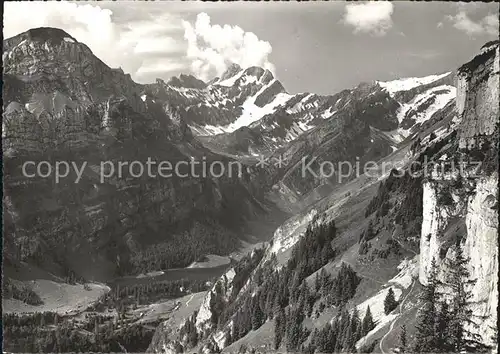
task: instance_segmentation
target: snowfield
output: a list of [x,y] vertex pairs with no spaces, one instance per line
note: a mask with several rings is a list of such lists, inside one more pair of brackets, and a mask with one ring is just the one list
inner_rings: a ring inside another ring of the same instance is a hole
[[265,115],[273,113],[278,106],[284,105],[287,101],[294,96],[284,93],[277,94],[274,100],[268,104],[263,107],[258,107],[255,103],[256,98],[276,81],[276,79],[260,89],[255,95],[248,98],[243,104],[243,112],[241,116],[234,122],[223,129],[228,132],[232,132],[244,126],[248,126],[252,123],[259,120],[265,116]]
[[240,71],[231,77],[222,81],[219,81],[215,83],[214,84],[222,86],[229,87],[233,86],[238,79],[243,75],[244,71],[242,68]]
[[254,95],[248,98],[242,105],[243,111],[240,117],[239,117],[231,124],[224,126],[220,126],[206,125],[200,128],[191,126],[191,128],[197,132],[201,132],[210,135],[214,135],[233,132],[241,127],[248,126],[264,117],[264,116],[275,112],[276,108],[283,105],[294,96],[286,93],[281,93],[277,94],[273,101],[263,107],[255,106],[255,101],[259,95],[265,91],[269,87],[274,84],[277,80],[275,79],[268,84],[264,86]]
[[377,81],[378,84],[387,91],[391,96],[398,92],[403,91],[407,91],[418,86],[423,85],[429,84],[447,76],[452,72],[447,72],[445,73],[436,75],[432,75],[424,77],[416,77],[404,78],[385,82]]

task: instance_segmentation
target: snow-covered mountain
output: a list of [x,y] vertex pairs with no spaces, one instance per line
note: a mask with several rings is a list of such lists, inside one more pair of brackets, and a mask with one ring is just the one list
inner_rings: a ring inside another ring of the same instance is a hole
[[250,144],[245,150],[237,153],[267,152],[280,147],[296,139],[304,133],[335,118],[336,114],[357,104],[362,100],[367,102],[367,110],[376,111],[378,105],[390,105],[393,113],[397,114],[399,125],[389,134],[399,141],[410,135],[413,127],[424,123],[438,110],[442,108],[454,98],[456,94],[453,84],[453,72],[419,78],[408,78],[385,82],[364,83],[352,89],[325,96],[309,93],[289,94],[280,82],[267,70],[257,67],[243,68],[233,63],[221,77],[213,79],[207,85],[191,76],[181,75],[182,81],[175,77],[167,83],[158,79],[156,84],[148,85],[143,97],[150,96],[168,101],[175,106],[194,134],[201,137],[212,137],[220,135],[214,139],[201,138],[206,141],[215,141],[219,144],[225,144],[224,140],[231,140],[228,134],[234,133],[239,129],[260,137],[260,143]]
[[[256,109],[254,117],[259,116],[266,110],[270,111],[259,120],[254,121],[248,125],[248,134],[259,136],[260,140],[254,143],[249,141],[248,147],[242,150],[228,148],[229,151],[249,154],[253,152],[265,153],[281,147],[295,140],[304,133],[320,126],[329,124],[333,121],[344,111],[352,110],[357,106],[362,105],[361,115],[367,115],[367,121],[373,128],[382,129],[397,144],[413,133],[435,113],[452,101],[456,95],[456,91],[453,85],[454,74],[450,72],[440,75],[433,75],[422,78],[397,80],[385,83],[377,82],[369,84],[362,84],[350,90],[346,90],[330,96],[322,96],[310,93],[298,94],[288,97],[286,101],[276,106],[267,106],[265,110]],[[212,141],[219,145],[227,145],[227,141],[232,139],[226,133],[231,133],[236,125],[228,125],[224,127],[211,127],[214,132],[222,134],[205,140]],[[390,126],[380,126],[380,121],[384,115],[396,115],[398,124]],[[233,134],[242,135],[235,131]],[[242,140],[238,139],[240,146]]]

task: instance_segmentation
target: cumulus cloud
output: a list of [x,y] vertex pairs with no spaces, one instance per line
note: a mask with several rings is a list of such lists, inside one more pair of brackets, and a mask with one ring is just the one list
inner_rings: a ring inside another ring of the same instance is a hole
[[184,31],[184,37],[187,41],[187,58],[190,62],[191,71],[201,79],[206,80],[212,77],[221,75],[231,63],[236,63],[243,67],[258,66],[274,71],[274,66],[269,60],[269,56],[272,51],[272,47],[269,42],[261,40],[253,32],[247,32],[238,26],[223,25],[223,26],[210,24],[210,16],[205,13],[199,13],[194,24],[187,21],[183,21]]
[[342,22],[347,25],[354,27],[354,33],[366,33],[377,36],[384,36],[390,28],[392,28],[393,24],[391,16],[394,10],[392,3],[384,1],[378,1],[376,2],[371,2],[356,4],[350,4],[345,6],[345,10]]
[[460,9],[456,15],[450,15],[445,18],[452,23],[455,28],[466,33],[468,35],[472,37],[480,35],[487,35],[498,36],[499,30],[499,18],[497,14],[489,14],[479,20],[475,21],[469,17],[468,13],[464,9]]
[[[78,40],[89,46],[93,53],[111,67],[121,67],[126,72],[130,73],[135,80],[141,82],[151,82],[157,77],[166,75],[169,69],[181,70],[188,68],[181,62],[187,47],[182,37],[183,31],[181,19],[169,13],[155,13],[154,17],[144,20],[139,18],[121,23],[116,22],[112,11],[96,5],[49,1],[50,2],[10,2],[5,5],[3,38],[14,36],[31,28],[47,26],[61,28]],[[161,65],[157,65],[158,61],[166,61]]]

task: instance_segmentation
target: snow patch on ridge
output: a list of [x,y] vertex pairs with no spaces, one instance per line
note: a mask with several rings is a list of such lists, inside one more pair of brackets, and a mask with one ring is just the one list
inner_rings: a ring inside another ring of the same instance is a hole
[[385,82],[379,81],[376,83],[387,91],[388,91],[391,96],[396,93],[402,91],[407,91],[418,86],[429,84],[442,78],[450,74],[452,72],[445,72],[447,73],[436,75],[432,75],[424,77],[419,77],[421,78],[416,77],[404,78]]
[[327,119],[333,116],[337,111],[336,109],[335,111],[333,106],[326,110],[320,115],[322,119]]
[[[406,137],[410,135],[413,126],[423,124],[433,116],[437,112],[442,109],[451,101],[456,98],[457,92],[455,87],[448,85],[442,85],[430,89],[416,96],[408,103],[403,104],[398,110],[397,115],[398,122],[401,124],[413,109],[417,112],[412,116],[410,118],[415,120],[415,123],[409,128],[405,129],[399,128],[398,132],[401,136]],[[429,100],[435,97],[434,102],[428,107],[421,112],[418,112],[419,107],[429,101]]]
[[243,75],[244,71],[243,69],[241,70],[233,76],[229,78],[219,82],[214,83],[217,85],[228,87],[229,87],[233,86],[238,79]]
[[[415,114],[416,124],[425,122],[427,120],[438,110],[443,108],[450,101],[456,97],[456,88],[452,86],[448,85],[441,85],[428,90],[423,93],[418,95],[408,103],[404,104],[399,110],[397,114],[398,121],[401,123],[410,109],[414,109],[428,100],[433,96],[437,97],[436,98],[435,102],[430,106],[423,112]],[[444,93],[440,93],[440,91],[447,91]]]
[[[281,93],[277,94],[273,101],[263,107],[259,107],[254,103],[256,98],[269,86],[264,86],[256,95],[255,95],[247,99],[243,104],[243,112],[241,116],[234,122],[229,125],[225,130],[232,131],[239,129],[244,126],[247,126],[254,122],[259,120],[266,115],[274,112],[275,108],[279,106],[283,105],[293,96],[286,93]],[[270,86],[273,82],[277,80],[275,80],[268,85]]]
[[268,88],[274,84],[277,80],[275,79],[268,84],[264,86],[254,95],[248,98],[242,105],[243,110],[241,116],[236,119],[233,123],[225,126],[218,126],[206,125],[202,127],[190,127],[197,132],[203,132],[212,135],[232,132],[244,126],[248,126],[264,117],[266,115],[273,113],[277,107],[283,105],[294,96],[286,93],[278,93],[273,100],[263,107],[255,105],[256,98]]

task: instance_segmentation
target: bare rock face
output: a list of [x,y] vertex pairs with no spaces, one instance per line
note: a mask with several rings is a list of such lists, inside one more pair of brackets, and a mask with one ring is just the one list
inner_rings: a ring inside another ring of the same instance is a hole
[[[469,331],[479,334],[484,344],[494,346],[493,341],[497,318],[498,286],[498,175],[496,171],[491,172],[485,170],[481,174],[462,176],[463,182],[459,183],[451,176],[443,174],[435,174],[424,184],[423,207],[423,218],[420,245],[420,260],[419,281],[426,285],[432,259],[437,261],[439,272],[438,277],[445,282],[449,272],[449,260],[453,259],[455,251],[454,245],[458,236],[465,256],[470,259],[468,264],[472,285],[470,289],[473,314],[478,327],[469,327]],[[457,113],[461,119],[457,138],[461,153],[467,156],[485,143],[491,146],[498,143],[495,130],[498,123],[498,42],[485,47],[479,55],[459,69],[457,93]]]
[[462,66],[458,72],[458,81],[457,108],[458,114],[462,119],[462,124],[460,128],[460,147],[465,148],[471,148],[475,146],[481,146],[482,141],[493,134],[496,127],[500,119],[499,110],[499,87],[500,63],[499,46],[498,41],[482,49],[481,53],[476,56],[468,63]]
[[277,94],[285,92],[285,90],[282,84],[278,81],[275,81],[268,87],[256,98],[255,103],[257,106],[262,107],[272,102],[272,101],[276,96]]
[[202,337],[211,330],[213,329],[214,325],[212,322],[213,317],[219,315],[213,313],[217,311],[214,304],[218,302],[224,302],[228,300],[231,294],[232,288],[232,282],[236,273],[232,267],[224,275],[220,277],[210,291],[208,291],[203,301],[196,318],[196,327],[198,332]]
[[[423,216],[420,243],[420,257],[419,280],[423,285],[427,283],[432,261],[435,260],[441,267],[444,264],[443,257],[453,243],[453,240],[447,239],[446,232],[450,225],[458,219],[464,218],[466,211],[466,202],[461,199],[464,195],[452,195],[449,186],[451,181],[441,180],[432,180],[423,184]],[[443,202],[443,196],[446,194],[452,198],[447,204]]]
[[498,286],[498,177],[496,174],[488,178],[481,179],[476,187],[476,195],[469,201],[466,218],[467,238],[464,245],[464,253],[470,258],[469,267],[471,279],[476,280],[471,290],[473,295],[471,300],[474,304],[473,309],[474,315],[484,320],[479,322],[479,328],[469,328],[478,332],[488,345],[493,345],[492,340],[496,335],[494,329],[497,323]]
[[130,75],[125,75],[118,70],[113,70],[92,54],[91,50],[84,44],[76,41],[68,34],[62,30],[51,28],[36,28],[9,39],[5,40],[3,56],[4,62],[4,74],[8,77],[12,76],[18,80],[16,87],[21,85],[25,94],[42,93],[52,93],[58,87],[63,88],[62,92],[85,104],[101,101],[111,94],[129,97],[140,92],[141,87],[133,82]]
[[432,259],[436,260],[439,269],[438,278],[445,284],[450,270],[448,266],[450,260],[454,257],[455,249],[453,245],[455,241],[449,237],[455,235],[463,238],[461,243],[466,257],[470,259],[468,266],[470,274],[470,280],[474,282],[470,289],[472,296],[470,300],[477,327],[470,326],[469,330],[480,335],[484,344],[489,345],[494,345],[492,340],[496,326],[498,295],[498,224],[497,193],[498,177],[496,173],[486,178],[481,178],[474,184],[472,192],[469,197],[463,196],[450,205],[445,205],[439,201],[439,194],[444,190],[445,181],[436,181],[424,183],[424,198],[422,231],[420,247],[420,260],[419,279],[422,284],[426,284]]

